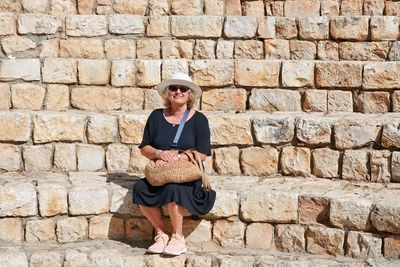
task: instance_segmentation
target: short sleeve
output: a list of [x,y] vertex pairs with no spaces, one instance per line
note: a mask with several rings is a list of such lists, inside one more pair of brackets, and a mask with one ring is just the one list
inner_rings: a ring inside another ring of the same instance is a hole
[[212,156],[211,155],[210,130],[208,120],[202,113],[199,113],[199,117],[197,121],[196,122],[195,129],[196,133],[195,148],[198,152],[202,153],[208,156]]
[[153,126],[155,118],[155,112],[153,111],[149,116],[147,121],[146,122],[143,134],[142,141],[139,146],[140,149],[147,145],[150,145],[151,143],[151,133]]

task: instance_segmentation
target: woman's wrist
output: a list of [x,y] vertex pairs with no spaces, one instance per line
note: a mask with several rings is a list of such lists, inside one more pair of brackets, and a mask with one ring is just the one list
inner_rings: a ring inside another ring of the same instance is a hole
[[156,150],[155,157],[158,159],[159,158],[161,153],[162,153],[162,150]]

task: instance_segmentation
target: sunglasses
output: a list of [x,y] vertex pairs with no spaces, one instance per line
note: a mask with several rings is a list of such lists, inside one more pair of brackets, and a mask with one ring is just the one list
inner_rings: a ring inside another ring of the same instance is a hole
[[171,85],[173,86],[169,86],[168,89],[169,91],[173,92],[177,92],[179,89],[181,93],[185,93],[190,90],[190,88],[183,86],[179,86]]

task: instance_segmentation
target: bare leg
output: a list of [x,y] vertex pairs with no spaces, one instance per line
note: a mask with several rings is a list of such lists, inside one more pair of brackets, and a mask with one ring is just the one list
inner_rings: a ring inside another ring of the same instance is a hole
[[161,215],[161,209],[159,208],[149,207],[141,205],[139,205],[139,208],[143,215],[148,219],[155,229],[157,234],[161,233],[159,232],[161,231],[165,233],[165,227],[164,222]]
[[174,202],[172,202],[167,205],[168,211],[170,217],[173,230],[173,233],[177,233],[181,235],[182,235],[182,228],[183,222],[184,208],[178,205]]

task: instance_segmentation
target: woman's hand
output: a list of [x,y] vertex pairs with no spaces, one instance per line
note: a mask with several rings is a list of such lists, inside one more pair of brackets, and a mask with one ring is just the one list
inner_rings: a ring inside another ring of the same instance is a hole
[[170,162],[174,161],[179,160],[177,156],[176,152],[166,150],[158,153],[158,159],[163,161],[166,162]]

